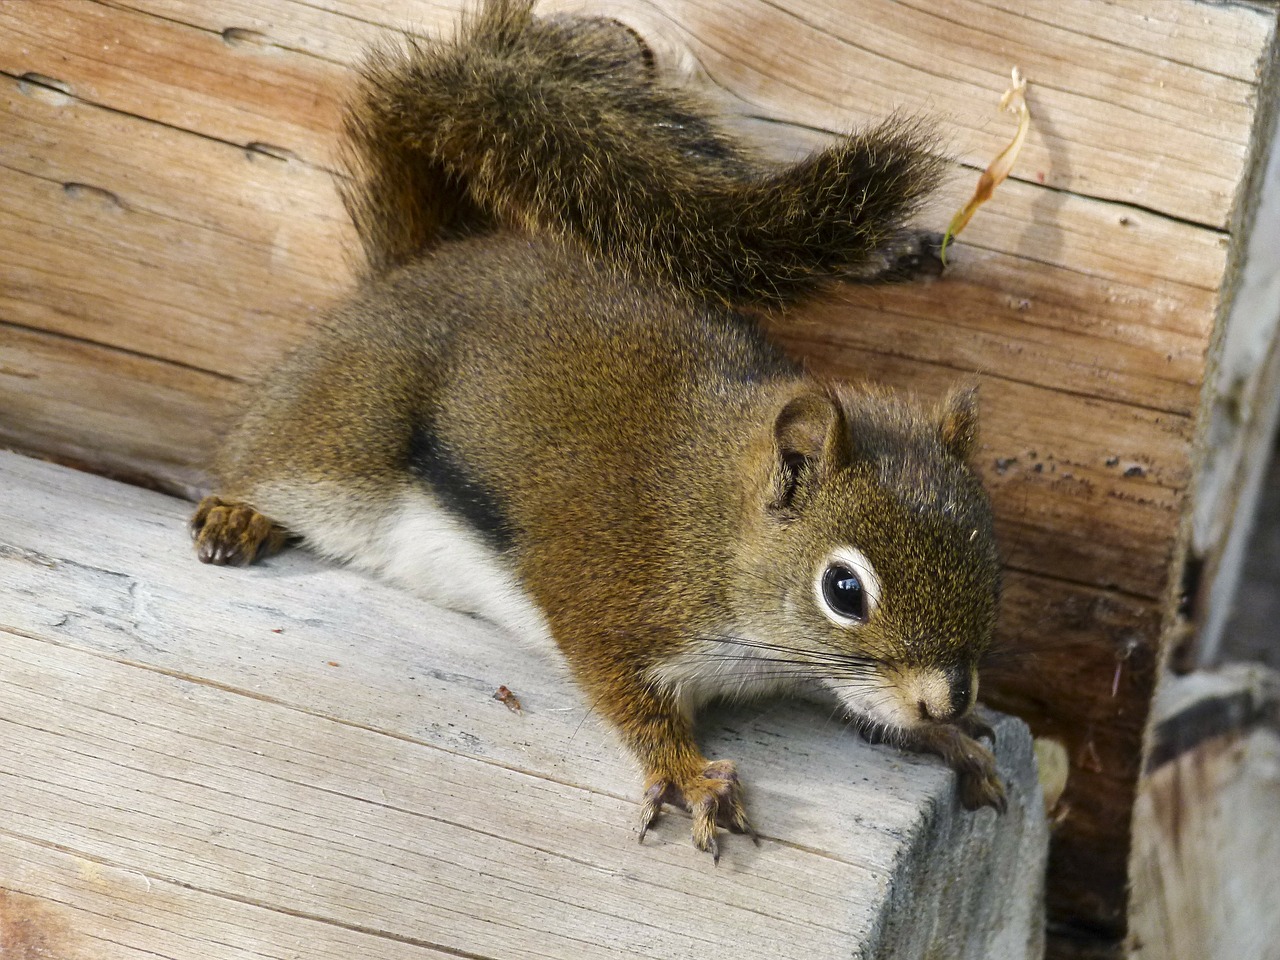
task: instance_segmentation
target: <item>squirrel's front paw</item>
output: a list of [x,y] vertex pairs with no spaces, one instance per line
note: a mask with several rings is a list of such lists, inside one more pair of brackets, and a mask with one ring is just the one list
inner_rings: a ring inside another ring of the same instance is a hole
[[900,734],[900,744],[908,749],[937,754],[957,773],[959,797],[965,809],[976,810],[988,805],[1003,815],[1007,807],[1005,788],[998,774],[995,755],[974,737],[987,736],[995,743],[995,733],[989,725],[973,714],[958,720],[955,725],[932,725],[918,727]]
[[996,736],[994,728],[979,716],[976,709],[955,721],[955,726],[966,735],[976,740],[987,739],[994,745],[996,741]]
[[283,528],[245,503],[207,495],[200,503],[190,523],[191,534],[196,543],[198,557],[203,563],[244,565],[278,550],[283,544],[287,536]]
[[723,827],[734,832],[747,834],[758,844],[758,839],[747,818],[743,801],[742,786],[733,761],[721,760],[707,763],[700,773],[682,781],[653,774],[648,778],[643,803],[639,838],[642,842],[648,829],[657,818],[664,804],[671,803],[688,811],[693,816],[692,839],[697,848],[711,853],[714,862],[718,864],[720,856],[717,827]]
[[994,754],[977,741],[966,735],[957,733],[957,745],[949,761],[958,774],[960,802],[967,810],[977,810],[985,806],[991,807],[1001,814],[1006,813],[1007,803],[1005,787],[998,774]]

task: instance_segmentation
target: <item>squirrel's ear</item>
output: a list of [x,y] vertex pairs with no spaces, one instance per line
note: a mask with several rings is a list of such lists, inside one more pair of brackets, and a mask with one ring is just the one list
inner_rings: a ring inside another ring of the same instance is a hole
[[843,408],[835,395],[827,389],[806,385],[797,393],[789,397],[777,413],[774,423],[774,458],[770,507],[776,510],[784,510],[796,504],[822,480],[849,463],[851,455],[849,431]]
[[972,382],[952,389],[939,407],[938,439],[946,450],[958,460],[967,460],[976,449],[978,436],[978,386]]

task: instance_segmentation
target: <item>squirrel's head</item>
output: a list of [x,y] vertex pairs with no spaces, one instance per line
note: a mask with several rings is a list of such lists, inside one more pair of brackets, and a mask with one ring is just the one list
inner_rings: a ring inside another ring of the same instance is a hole
[[975,387],[958,388],[931,412],[886,392],[825,387],[804,381],[789,388],[774,407],[769,424],[752,451],[734,604],[736,628],[744,633],[744,653],[768,662],[790,661],[797,672],[823,681],[855,715],[893,730],[953,720],[970,710],[977,692],[977,663],[991,641],[1001,583],[989,499],[968,462],[977,440],[977,397]]

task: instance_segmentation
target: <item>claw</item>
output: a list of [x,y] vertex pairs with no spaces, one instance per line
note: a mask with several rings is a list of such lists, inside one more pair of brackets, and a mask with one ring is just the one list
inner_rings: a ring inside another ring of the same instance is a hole
[[975,740],[973,744],[974,749],[965,756],[962,765],[956,768],[960,778],[962,804],[968,809],[977,810],[988,805],[1002,815],[1007,811],[1007,799],[1004,785],[996,769],[994,757],[986,749],[978,746]]
[[245,503],[210,496],[201,501],[190,523],[191,533],[196,543],[198,560],[217,565],[244,565],[275,552],[282,546],[288,536],[283,528]]
[[664,796],[668,785],[664,782],[660,781],[650,786],[645,792],[641,810],[641,825],[638,838],[639,842],[643,842],[650,826],[656,821],[662,810]]
[[959,800],[967,810],[976,810],[988,805],[1002,814],[1008,808],[1004,785],[999,775],[994,753],[971,736],[968,731],[980,732],[984,729],[994,742],[994,734],[988,724],[973,715],[958,720],[955,724],[924,727],[908,732],[902,743],[910,749],[938,754],[957,773]]
[[718,827],[749,835],[755,844],[759,845],[759,838],[749,822],[742,801],[740,779],[731,761],[711,762],[684,783],[678,784],[670,780],[660,779],[652,781],[645,791],[642,802],[639,839],[642,843],[649,828],[657,819],[664,804],[671,803],[689,811],[692,816],[692,842],[697,849],[710,853],[717,867],[722,853],[718,837]]
[[996,735],[994,729],[984,720],[975,713],[971,713],[957,721],[957,725],[967,734],[975,739],[987,739],[994,745],[996,741]]

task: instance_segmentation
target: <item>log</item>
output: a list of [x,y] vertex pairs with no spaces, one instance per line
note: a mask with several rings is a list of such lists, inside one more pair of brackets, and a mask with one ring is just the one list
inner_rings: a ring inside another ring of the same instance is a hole
[[1280,410],[1280,265],[1275,254],[1280,245],[1280,101],[1273,88],[1266,122],[1270,128],[1269,156],[1258,174],[1261,184],[1254,197],[1256,226],[1237,255],[1241,262],[1215,351],[1213,373],[1203,402],[1205,427],[1196,500],[1192,509],[1183,639],[1171,654],[1177,668],[1212,667],[1222,663],[1225,634],[1244,566],[1245,551],[1258,509]]
[[[4,660],[0,707],[0,954],[73,960],[309,958],[699,958],[730,943],[744,958],[1031,960],[1041,955],[1047,832],[1027,727],[1011,717],[997,719],[997,755],[1012,798],[1008,814],[961,809],[952,772],[935,760],[866,744],[824,707],[792,702],[721,711],[701,726],[709,754],[738,760],[762,843],[727,836],[719,866],[690,845],[688,816],[671,812],[637,845],[641,775],[559,662],[497,628],[294,550],[249,570],[201,566],[181,530],[191,506],[168,496],[0,452],[0,590],[7,599],[0,626]],[[519,714],[494,698],[502,685],[516,692]]]
[[[715,93],[774,157],[794,156],[826,135],[897,109],[936,113],[955,150],[954,174],[925,221],[941,226],[1011,131],[994,106],[1015,63],[1031,80],[1032,133],[1014,175],[955,245],[950,274],[932,285],[844,290],[774,323],[776,336],[820,373],[879,381],[934,396],[963,374],[981,376],[985,410],[979,464],[993,493],[1009,573],[999,659],[985,675],[985,698],[1066,745],[1072,769],[1055,834],[1047,888],[1055,944],[1114,952],[1125,938],[1130,824],[1151,697],[1170,642],[1204,621],[1206,606],[1178,611],[1195,489],[1202,477],[1207,398],[1233,396],[1210,359],[1229,326],[1235,271],[1256,211],[1277,48],[1274,6],[1171,0],[949,0],[926,4],[864,0],[851,12],[840,0],[620,1],[606,8],[651,41],[664,68]],[[211,445],[237,394],[349,286],[351,237],[331,182],[339,100],[360,49],[389,30],[451,30],[459,2],[324,0],[31,0],[0,5],[0,88],[9,136],[0,139],[0,327],[12,345],[0,370],[0,442],[185,493],[198,492]],[[1228,490],[1241,487],[1256,458],[1245,454],[1223,466]],[[1192,556],[1191,574],[1226,543],[1218,529]],[[1270,397],[1255,366],[1244,395]],[[544,9],[603,9],[590,3],[545,3]]]

